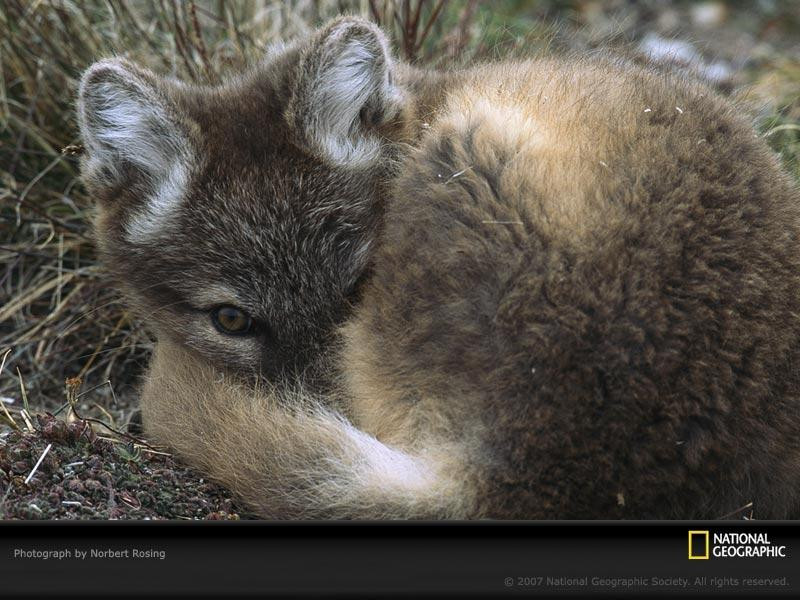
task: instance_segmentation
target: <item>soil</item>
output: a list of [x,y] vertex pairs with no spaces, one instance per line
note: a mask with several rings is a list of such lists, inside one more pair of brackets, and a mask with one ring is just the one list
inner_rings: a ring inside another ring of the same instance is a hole
[[237,520],[246,515],[235,502],[230,492],[206,480],[198,473],[176,462],[169,454],[157,451],[131,439],[96,434],[93,423],[78,419],[68,423],[49,414],[36,415],[31,429],[13,431],[0,435],[0,519],[60,519],[147,520],[166,519],[189,520]]

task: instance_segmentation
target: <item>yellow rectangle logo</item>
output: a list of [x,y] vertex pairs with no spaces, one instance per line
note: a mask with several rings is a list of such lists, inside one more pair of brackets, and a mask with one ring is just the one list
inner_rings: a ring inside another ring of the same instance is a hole
[[[709,560],[709,549],[710,547],[709,530],[690,530],[688,533],[688,560]],[[693,538],[699,538],[702,536],[704,539],[704,552],[695,554],[693,551],[694,546],[693,542]]]

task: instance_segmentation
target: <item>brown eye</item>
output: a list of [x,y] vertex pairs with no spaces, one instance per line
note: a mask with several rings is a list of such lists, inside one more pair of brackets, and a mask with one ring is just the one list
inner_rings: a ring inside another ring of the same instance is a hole
[[245,313],[239,309],[233,306],[222,306],[216,308],[211,312],[211,316],[213,324],[221,333],[229,335],[243,335],[249,332],[252,326],[252,319]]

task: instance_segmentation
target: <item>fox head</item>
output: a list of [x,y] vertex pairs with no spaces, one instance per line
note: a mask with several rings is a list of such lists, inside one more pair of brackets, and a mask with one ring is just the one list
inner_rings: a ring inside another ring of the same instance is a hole
[[393,162],[389,138],[396,129],[404,106],[404,94],[395,82],[395,68],[385,36],[376,26],[357,18],[339,18],[311,36],[268,57],[254,70],[222,85],[199,87],[162,77],[122,59],[97,61],[81,78],[77,115],[86,151],[82,166],[83,178],[99,206],[95,229],[105,262],[145,323],[156,333],[190,347],[219,366],[246,374],[270,378],[307,371],[346,314],[367,267],[380,219],[383,175]]

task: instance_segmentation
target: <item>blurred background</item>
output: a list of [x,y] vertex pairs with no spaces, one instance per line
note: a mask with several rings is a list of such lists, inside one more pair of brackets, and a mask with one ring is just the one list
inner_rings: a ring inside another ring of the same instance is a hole
[[65,403],[65,379],[74,376],[69,393],[80,394],[81,410],[124,430],[135,416],[136,382],[153,345],[145,330],[126,309],[96,261],[91,228],[92,203],[78,179],[80,146],[74,114],[75,87],[82,71],[99,57],[124,55],[159,72],[191,81],[212,83],[258,59],[272,43],[304,34],[337,13],[361,14],[378,22],[391,35],[397,55],[404,60],[440,68],[543,51],[590,51],[610,45],[634,59],[674,63],[740,102],[762,134],[800,179],[800,2],[792,0],[727,1],[523,0],[389,0],[331,1],[209,0],[203,1],[1,0],[0,5],[0,360],[4,361],[0,375],[0,421],[19,415],[24,405],[52,411]]

